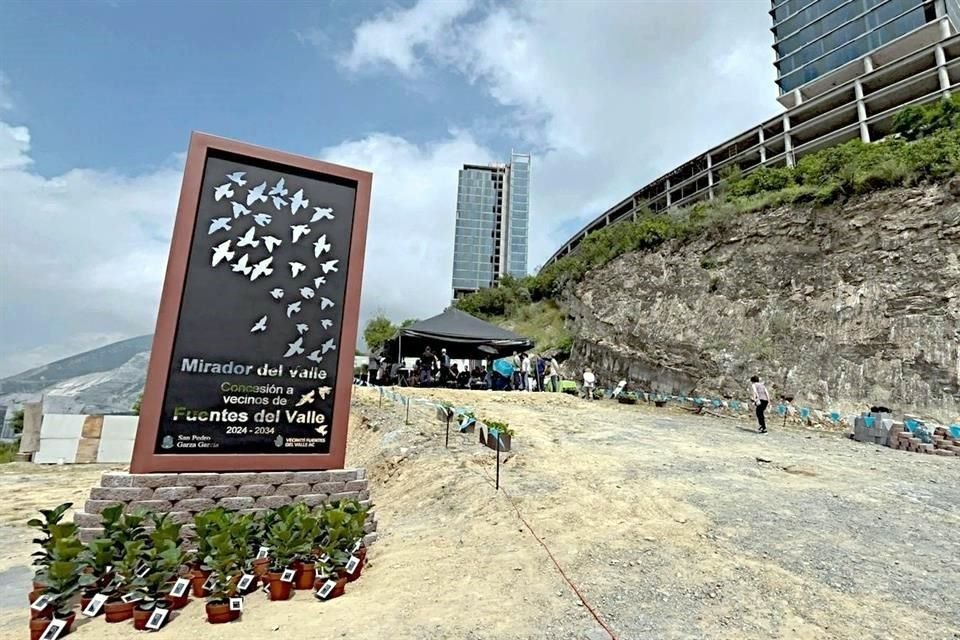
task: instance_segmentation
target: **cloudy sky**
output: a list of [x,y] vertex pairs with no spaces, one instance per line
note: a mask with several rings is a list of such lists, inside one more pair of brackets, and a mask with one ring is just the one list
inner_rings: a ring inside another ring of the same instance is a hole
[[535,268],[587,220],[677,164],[777,112],[767,0],[559,0],[517,3],[489,0],[270,2],[4,2],[0,31],[0,377],[119,339],[152,332],[189,134],[194,129],[372,170],[374,185],[361,320],[381,311],[396,319],[429,316],[441,311],[449,299],[457,176],[459,165],[507,159],[511,149],[533,153],[530,264]]

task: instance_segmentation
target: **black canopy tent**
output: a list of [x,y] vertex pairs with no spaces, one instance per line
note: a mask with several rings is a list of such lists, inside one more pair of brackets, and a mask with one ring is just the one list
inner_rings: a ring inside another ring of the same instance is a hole
[[400,330],[397,335],[383,346],[382,352],[391,362],[398,362],[402,352],[411,357],[421,355],[428,345],[437,355],[444,347],[451,358],[464,359],[476,359],[497,358],[532,349],[533,341],[451,307],[441,314],[415,323]]

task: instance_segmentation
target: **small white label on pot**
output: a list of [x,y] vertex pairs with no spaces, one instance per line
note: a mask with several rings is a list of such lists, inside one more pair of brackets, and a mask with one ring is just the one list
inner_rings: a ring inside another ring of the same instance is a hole
[[127,604],[133,603],[142,600],[141,594],[133,592],[135,593],[128,593],[121,597],[121,601]]
[[316,597],[320,599],[326,599],[330,594],[336,586],[336,580],[327,580],[320,589],[316,592]]
[[294,579],[296,573],[294,569],[285,569],[281,576],[281,582],[292,582]]
[[108,594],[97,593],[91,600],[81,613],[85,616],[90,617],[94,617],[98,615],[108,598]]
[[329,562],[330,558],[327,554],[323,554],[319,559],[320,564],[325,564]]
[[261,546],[258,550],[256,557],[256,559],[266,559],[269,555],[269,547]]
[[155,608],[145,626],[147,629],[154,630],[158,630],[161,628],[169,614],[169,610],[162,608]]
[[136,575],[137,577],[142,578],[149,574],[150,570],[149,565],[144,564],[137,570]]
[[359,565],[360,559],[355,556],[351,556],[348,561],[345,567],[347,573],[353,575]]
[[254,578],[254,576],[250,574],[243,574],[238,582],[237,587],[239,591],[244,591],[249,588],[250,585]]
[[229,610],[232,611],[242,612],[243,608],[243,597],[233,597],[229,599]]
[[352,552],[352,553],[356,553],[360,548],[362,544],[362,538],[357,540],[353,547]]
[[68,621],[64,620],[54,619],[48,625],[40,637],[40,640],[57,640],[66,626]]
[[216,580],[215,574],[211,573],[206,580],[201,589],[208,590],[212,590],[217,583],[217,578]]
[[30,608],[35,611],[42,611],[49,605],[50,601],[50,596],[45,594],[40,596],[31,604]]
[[186,594],[187,590],[189,586],[190,582],[188,578],[179,578],[175,583],[170,591],[170,595],[177,598],[181,597]]

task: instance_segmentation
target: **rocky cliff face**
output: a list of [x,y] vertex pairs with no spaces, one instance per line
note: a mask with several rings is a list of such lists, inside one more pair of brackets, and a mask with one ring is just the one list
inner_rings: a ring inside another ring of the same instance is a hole
[[775,396],[794,395],[796,404],[825,409],[848,410],[878,404],[942,420],[958,420],[960,407],[960,180],[947,185],[886,191],[825,208],[798,205],[737,217],[694,241],[668,243],[655,253],[633,253],[618,258],[568,291],[564,300],[577,336],[572,355],[573,369],[592,365],[607,382],[626,377],[638,389],[745,397],[749,376],[759,372]]

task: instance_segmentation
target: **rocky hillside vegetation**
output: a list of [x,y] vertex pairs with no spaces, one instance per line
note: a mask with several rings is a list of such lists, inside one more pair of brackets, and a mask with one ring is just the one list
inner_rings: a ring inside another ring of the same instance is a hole
[[944,420],[957,419],[960,409],[960,98],[948,101],[903,111],[896,120],[897,134],[873,145],[854,141],[803,158],[795,168],[762,168],[744,177],[732,171],[721,184],[721,198],[663,215],[647,215],[591,234],[573,254],[543,269],[538,275],[463,299],[460,308],[506,322],[532,305],[552,301],[564,311],[566,328],[574,337],[570,351],[573,370],[592,365],[607,383],[625,376],[635,388],[677,393],[743,395],[750,374],[765,376],[777,395],[790,395],[807,406],[832,409],[879,404]]

